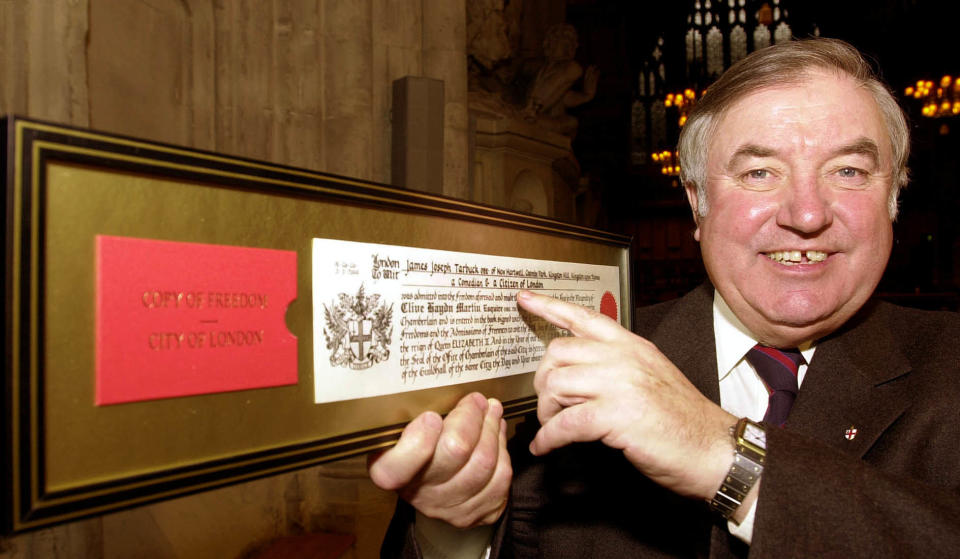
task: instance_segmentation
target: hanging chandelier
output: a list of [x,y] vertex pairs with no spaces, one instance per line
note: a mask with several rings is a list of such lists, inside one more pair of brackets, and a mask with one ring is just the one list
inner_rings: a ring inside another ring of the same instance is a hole
[[661,174],[669,176],[679,176],[680,172],[680,167],[676,151],[664,150],[659,152],[653,153],[651,157],[655,163],[659,163],[661,166]]
[[918,80],[915,85],[906,88],[905,93],[908,97],[912,97],[922,102],[921,115],[932,118],[945,117],[960,114],[960,78],[955,78],[949,75],[945,75],[940,80],[939,85],[929,80]]
[[666,108],[676,107],[679,113],[678,124],[681,128],[685,125],[688,115],[697,99],[697,93],[692,89],[687,87],[683,92],[675,93],[668,93],[663,101]]
[[[695,91],[691,88],[686,88],[684,91],[676,93],[668,93],[664,99],[663,103],[665,108],[676,107],[679,113],[677,122],[679,127],[683,127],[687,120],[688,115],[696,102],[698,97]],[[679,176],[680,172],[680,167],[676,151],[666,150],[653,153],[651,157],[654,163],[659,163],[661,167],[661,174],[668,176]],[[700,93],[702,96],[705,91]]]

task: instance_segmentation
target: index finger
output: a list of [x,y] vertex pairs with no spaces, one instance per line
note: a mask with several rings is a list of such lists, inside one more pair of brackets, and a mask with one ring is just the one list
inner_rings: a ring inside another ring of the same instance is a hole
[[517,295],[517,300],[521,307],[557,326],[568,330],[577,336],[604,342],[611,342],[620,340],[631,334],[617,322],[605,315],[587,308],[521,289]]

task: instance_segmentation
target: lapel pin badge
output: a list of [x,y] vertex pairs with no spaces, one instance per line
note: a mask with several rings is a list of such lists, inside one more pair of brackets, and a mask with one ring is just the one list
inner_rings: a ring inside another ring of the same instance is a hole
[[855,426],[851,426],[851,427],[845,430],[845,438],[850,441],[854,440],[857,435],[858,431],[856,427]]

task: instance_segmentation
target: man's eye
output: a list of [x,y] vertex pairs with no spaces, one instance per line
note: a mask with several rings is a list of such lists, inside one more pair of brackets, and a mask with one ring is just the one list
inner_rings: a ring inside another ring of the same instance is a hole
[[753,169],[755,170],[748,171],[745,176],[750,179],[764,179],[769,176],[769,172],[765,169]]
[[848,178],[855,178],[861,174],[859,170],[854,168],[846,167],[839,170],[838,173],[841,177]]

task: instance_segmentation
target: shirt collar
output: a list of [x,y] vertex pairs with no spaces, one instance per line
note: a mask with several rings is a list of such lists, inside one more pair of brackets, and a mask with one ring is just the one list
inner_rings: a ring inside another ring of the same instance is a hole
[[713,315],[718,374],[721,380],[730,373],[730,372],[751,348],[757,343],[755,338],[735,315],[717,290],[714,290]]
[[[713,315],[718,376],[721,380],[728,375],[735,366],[742,360],[745,355],[757,342],[756,338],[736,316],[726,303],[719,291],[714,289]],[[806,343],[799,348],[807,363],[811,362],[815,348],[815,343]]]

